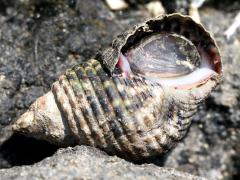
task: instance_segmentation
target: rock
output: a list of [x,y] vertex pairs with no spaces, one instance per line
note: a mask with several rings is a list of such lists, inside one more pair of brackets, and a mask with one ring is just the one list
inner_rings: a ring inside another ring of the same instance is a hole
[[16,167],[9,169],[4,169],[0,170],[0,175],[1,179],[32,179],[34,176],[34,179],[91,179],[164,179],[175,180],[179,179],[194,180],[200,180],[205,178],[198,177],[169,168],[164,168],[149,164],[135,165],[131,163],[121,159],[115,156],[108,156],[103,152],[94,148],[90,147],[82,146],[77,146],[73,148],[61,149],[54,155],[42,161],[31,166]]
[[[0,144],[7,140],[11,134],[11,130],[5,126],[9,124],[22,114],[35,99],[48,91],[53,81],[68,68],[94,55],[99,48],[103,48],[109,45],[115,35],[127,28],[150,17],[149,13],[146,8],[140,8],[151,0],[125,0],[131,5],[126,13],[112,12],[99,0],[27,0],[1,0],[0,5],[0,118]],[[240,75],[239,71],[240,65],[240,33],[239,29],[228,41],[224,35],[224,31],[230,26],[237,14],[240,7],[239,0],[225,0],[220,2],[216,0],[208,0],[199,11],[202,22],[215,37],[222,52],[224,75],[223,83],[219,87],[201,107],[196,115],[185,139],[171,152],[165,157],[167,161],[153,160],[157,163],[159,162],[164,166],[178,169],[196,175],[217,179],[240,179],[240,131],[239,127],[240,121]],[[187,0],[176,1],[162,0],[163,5],[167,12],[180,12],[187,13],[189,4]],[[11,167],[2,155],[0,150],[0,167]],[[14,167],[13,170],[1,170],[9,172],[9,176],[12,171],[22,167]],[[23,166],[29,169],[33,166]],[[11,144],[14,150],[16,145]],[[49,148],[43,148],[46,152]],[[12,156],[16,156],[13,151]]]
[[[50,85],[56,80],[58,76],[64,72],[69,68],[95,55],[99,49],[107,46],[111,43],[113,36],[122,31],[121,23],[116,22],[114,14],[111,13],[102,1],[95,0],[91,1],[85,0],[78,1],[60,0],[42,0],[38,1],[32,0],[23,0],[10,1],[4,0],[0,2],[0,98],[0,146],[11,136],[12,132],[8,125],[10,124],[25,111],[29,108],[30,104],[50,89]],[[10,164],[6,165],[4,157],[0,151],[0,168],[10,166]]]
[[165,14],[165,10],[160,1],[153,1],[149,2],[147,5],[146,3],[146,7],[153,17],[158,16],[164,14]]
[[188,14],[188,11],[190,4],[189,0],[170,0],[172,1],[166,0],[161,0],[161,1],[163,5],[166,10],[167,13],[174,13],[176,12],[184,14]]
[[123,0],[113,0],[115,1],[109,0],[105,0],[106,4],[108,5],[111,10],[122,10],[128,8],[128,4]]
[[233,23],[232,24],[224,33],[227,39],[229,40],[234,34],[240,26],[240,10],[234,19]]
[[115,17],[101,1],[95,0],[91,1],[85,0],[74,3],[69,6],[69,0],[62,0],[56,1],[50,0],[32,1],[34,0],[24,1],[20,0],[12,1],[4,1],[0,3],[0,74],[0,125],[7,125],[14,121],[16,117],[23,113],[36,98],[42,95],[50,89],[50,85],[56,80],[59,75],[78,63],[95,55],[100,48],[104,48],[111,43],[113,36],[122,31],[120,23],[116,23]]

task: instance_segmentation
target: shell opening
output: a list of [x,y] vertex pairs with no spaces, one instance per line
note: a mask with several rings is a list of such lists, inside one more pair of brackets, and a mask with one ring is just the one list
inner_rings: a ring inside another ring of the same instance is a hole
[[[120,55],[118,55],[118,61],[117,65],[123,74],[129,75],[130,74],[136,74],[161,84],[164,86],[168,86],[176,88],[190,88],[198,86],[204,83],[211,78],[221,77],[222,71],[221,58],[217,47],[214,40],[206,30],[199,24],[193,21],[190,17],[177,14],[172,14],[149,20],[143,25],[139,26],[126,36],[123,45],[120,44]],[[117,47],[119,45],[113,44]]]
[[187,89],[202,84],[214,75],[216,74],[208,60],[209,56],[206,52],[202,49],[197,48],[193,43],[184,37],[176,34],[170,33],[161,33],[159,34],[155,34],[148,37],[143,38],[140,42],[128,49],[125,53],[121,53],[117,65],[126,76],[128,76],[133,73],[144,77],[149,80],[159,83],[163,86],[169,86],[171,87]]

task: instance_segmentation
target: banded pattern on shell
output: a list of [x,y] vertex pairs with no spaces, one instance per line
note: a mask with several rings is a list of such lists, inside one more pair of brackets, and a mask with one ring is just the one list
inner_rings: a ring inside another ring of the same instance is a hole
[[[168,141],[174,141],[173,137],[162,129],[164,122],[159,121],[165,113],[163,104],[166,104],[164,97],[164,93],[161,86],[152,84],[141,78],[134,77],[130,79],[119,76],[110,77],[103,69],[100,63],[93,59],[85,63],[75,67],[71,70],[67,71],[64,75],[60,77],[59,82],[54,83],[52,90],[63,113],[67,120],[69,127],[75,138],[76,143],[91,145],[102,149],[111,154],[117,154],[121,156],[126,156],[136,159],[139,157],[146,157],[155,154],[160,154],[168,150],[173,145]],[[190,123],[187,120],[186,124]],[[178,132],[181,133],[181,128]]]

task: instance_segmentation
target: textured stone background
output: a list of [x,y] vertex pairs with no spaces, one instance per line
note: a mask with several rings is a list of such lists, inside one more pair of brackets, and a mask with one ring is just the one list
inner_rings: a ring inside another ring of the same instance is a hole
[[152,165],[145,164],[143,165],[135,165],[126,161],[115,156],[109,156],[105,154],[105,153],[94,148],[83,146],[77,146],[73,148],[60,149],[55,155],[44,160],[31,166],[13,167],[15,168],[0,170],[0,174],[2,179],[27,179],[31,180],[32,178],[39,179],[79,179],[81,176],[81,179],[120,179],[165,179],[176,180],[180,179],[191,180],[204,180],[205,178],[197,177],[186,173],[180,172],[170,168],[163,168]]
[[[49,90],[51,85],[61,73],[70,67],[93,56],[100,49],[108,46],[117,34],[137,23],[151,17],[151,13],[147,10],[145,1],[129,0],[130,4],[129,10],[112,12],[101,0],[0,0],[0,146],[0,168],[9,168],[16,165],[32,164],[52,155],[58,148],[45,142],[17,135],[12,136],[11,130],[7,125],[13,123],[16,118],[26,110],[35,99]],[[229,27],[240,8],[239,0],[225,1],[210,0],[206,2],[200,10],[201,21],[214,35],[222,53],[224,76],[223,82],[205,103],[201,106],[185,139],[173,150],[165,156],[148,161],[160,166],[168,167],[211,179],[236,179],[240,178],[240,73],[240,30],[228,41],[222,33]],[[169,1],[163,0],[163,4],[168,12],[178,12],[187,13],[188,0]],[[76,158],[67,149],[65,153],[59,153],[53,157],[37,164],[34,168],[56,161],[56,157],[65,158]],[[0,175],[13,178],[17,176],[6,176],[8,172],[17,175],[19,168],[0,171]],[[30,173],[29,166],[24,168],[24,173]],[[138,169],[133,172],[138,173]],[[95,150],[90,152],[94,154]]]

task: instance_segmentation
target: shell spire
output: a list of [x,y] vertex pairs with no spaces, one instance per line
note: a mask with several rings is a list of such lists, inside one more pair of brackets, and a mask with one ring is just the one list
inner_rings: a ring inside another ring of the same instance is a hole
[[221,58],[215,42],[209,33],[199,24],[193,21],[190,17],[177,14],[171,14],[151,19],[118,36],[113,42],[112,46],[107,49],[94,59],[91,59],[68,70],[52,85],[51,91],[36,100],[25,114],[24,114],[12,125],[15,132],[42,139],[61,146],[72,146],[78,144],[94,146],[103,150],[110,154],[115,154],[127,159],[132,159],[136,160],[165,153],[176,145],[176,143],[184,137],[191,123],[191,117],[196,111],[199,104],[205,99],[221,80],[222,76]]

